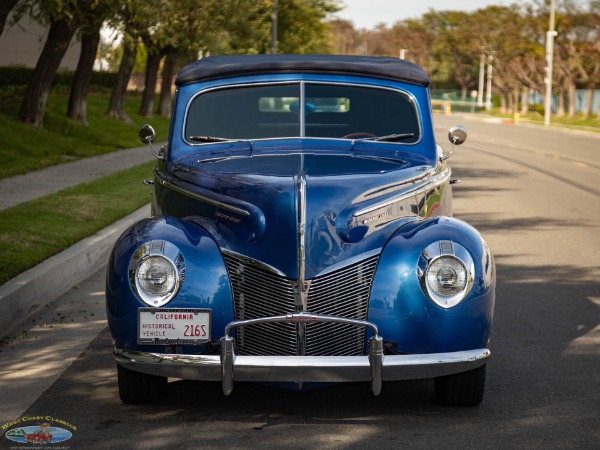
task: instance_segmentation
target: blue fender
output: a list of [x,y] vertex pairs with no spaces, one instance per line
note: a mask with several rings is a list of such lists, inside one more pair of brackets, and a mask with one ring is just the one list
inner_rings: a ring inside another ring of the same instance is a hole
[[[377,324],[380,334],[385,342],[394,343],[396,352],[407,353],[426,353],[449,352],[488,347],[495,299],[495,271],[493,258],[487,245],[479,233],[471,226],[457,219],[446,217],[437,217],[409,223],[403,226],[389,239],[382,252],[373,283],[368,314],[369,320]],[[474,285],[463,301],[452,308],[444,309],[430,300],[421,288],[418,272],[418,260],[424,249],[431,244],[443,240],[460,244],[468,251],[474,262]]]
[[[115,348],[162,352],[165,346],[137,345],[137,308],[150,306],[140,300],[132,288],[129,279],[129,266],[132,255],[138,247],[153,240],[167,241],[175,245],[183,255],[186,270],[185,279],[178,293],[164,308],[210,308],[212,312],[212,339],[217,340],[221,337],[225,326],[233,320],[233,305],[231,289],[225,265],[218,247],[212,237],[201,227],[173,217],[165,216],[158,216],[138,222],[125,231],[117,241],[111,254],[107,270],[106,293],[108,322]],[[191,352],[205,350],[205,345],[197,349],[188,348]]]

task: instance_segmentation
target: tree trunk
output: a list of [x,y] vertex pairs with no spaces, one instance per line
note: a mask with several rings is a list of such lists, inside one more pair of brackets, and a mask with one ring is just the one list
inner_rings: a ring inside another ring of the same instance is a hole
[[166,117],[170,117],[171,113],[172,96],[171,91],[173,77],[176,65],[176,55],[174,51],[168,51],[163,67],[159,108],[159,115]]
[[144,91],[143,92],[140,108],[140,115],[150,119],[153,117],[154,102],[156,91],[156,86],[160,61],[163,55],[161,53],[157,48],[146,45],[148,52],[146,67]]
[[524,115],[528,113],[529,109],[529,99],[530,89],[526,87],[524,87],[522,91],[521,110],[521,114],[523,114]]
[[[593,100],[595,92],[594,88],[595,87],[591,86],[587,88],[586,97],[586,102],[585,107],[583,113],[583,119],[588,120],[592,112],[593,104]],[[600,117],[600,112],[599,115]]]
[[87,96],[93,73],[93,67],[100,40],[100,27],[82,35],[81,40],[81,51],[69,98],[67,116],[83,124],[87,125]]
[[124,39],[124,47],[122,59],[119,68],[115,84],[111,93],[107,114],[112,117],[122,120],[127,123],[133,123],[125,111],[125,99],[127,88],[135,62],[137,50],[137,40],[125,34]]
[[19,0],[3,0],[0,4],[0,36],[2,35],[8,16],[13,8]]
[[62,59],[68,49],[71,40],[78,26],[73,22],[69,22],[62,19],[51,24],[46,42],[42,51],[39,57],[31,79],[23,98],[18,118],[26,123],[42,128],[43,124],[44,113],[51,86]]
[[575,116],[576,112],[576,88],[575,84],[576,83],[570,82],[568,86],[568,117],[572,118]]
[[513,88],[513,95],[512,93],[514,105],[513,103],[512,113],[515,114],[519,113],[519,107],[520,91],[518,87]]
[[506,95],[503,91],[500,95],[500,112],[502,113],[506,113],[507,109],[507,100]]
[[565,112],[564,92],[562,90],[557,93],[557,107],[556,116],[559,117],[564,116]]

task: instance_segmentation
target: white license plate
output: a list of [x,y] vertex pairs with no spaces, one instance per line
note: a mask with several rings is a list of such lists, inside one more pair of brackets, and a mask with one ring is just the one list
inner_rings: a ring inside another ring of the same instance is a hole
[[211,309],[176,309],[154,308],[138,308],[138,344],[167,345],[197,345],[211,340]]

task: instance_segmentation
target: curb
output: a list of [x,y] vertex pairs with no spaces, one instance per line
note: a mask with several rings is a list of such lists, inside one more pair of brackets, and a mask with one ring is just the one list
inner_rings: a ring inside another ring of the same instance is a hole
[[28,316],[54,300],[85,279],[106,265],[111,250],[116,240],[125,229],[134,223],[150,215],[150,208],[148,204],[91,236],[80,241],[71,247],[17,276],[0,287],[0,333],[4,334]]

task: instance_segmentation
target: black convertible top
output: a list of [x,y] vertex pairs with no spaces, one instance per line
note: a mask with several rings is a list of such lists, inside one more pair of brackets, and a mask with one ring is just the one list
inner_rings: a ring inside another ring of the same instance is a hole
[[337,55],[269,55],[260,55],[222,56],[207,57],[189,64],[182,68],[176,79],[176,85],[182,85],[219,78],[246,75],[286,73],[325,73],[329,74],[366,76],[399,81],[425,86],[429,86],[429,79],[426,73],[417,65],[400,59],[389,57]]

